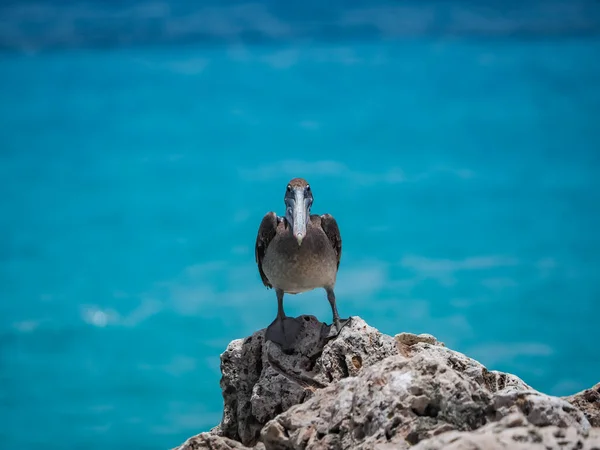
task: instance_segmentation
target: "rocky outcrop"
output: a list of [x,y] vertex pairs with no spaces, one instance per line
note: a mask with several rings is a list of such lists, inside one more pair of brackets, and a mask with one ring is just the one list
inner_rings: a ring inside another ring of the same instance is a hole
[[317,391],[341,379],[357,375],[364,366],[369,366],[397,353],[397,347],[393,338],[382,334],[361,320],[355,320],[344,328],[336,340],[327,340],[328,328],[312,316],[302,316],[303,327],[296,343],[296,351],[286,355],[278,345],[264,341],[264,331],[260,331],[245,339],[232,342],[222,356],[222,375],[221,386],[224,398],[224,414],[220,429],[224,435],[252,446],[257,440],[264,425],[270,420],[297,404],[304,403]]
[[231,342],[221,358],[224,411],[221,424],[211,431],[191,438],[177,449],[181,450],[204,449],[374,449],[416,449],[577,448],[600,449],[600,430],[594,428],[598,415],[598,387],[565,399],[545,395],[533,389],[514,375],[488,370],[478,362],[446,347],[432,336],[403,333],[393,337],[385,335],[354,316],[336,338],[329,338],[329,328],[311,316],[302,316],[303,328],[292,352],[285,353],[275,344],[264,341],[264,329],[247,338]]
[[476,430],[468,432],[451,431],[421,442],[411,450],[537,450],[560,449],[597,450],[600,437],[600,429],[593,428],[586,433],[575,427],[561,427],[552,425],[542,427],[533,425],[526,417],[521,414],[516,413],[507,416],[497,422],[492,422]]
[[564,397],[568,402],[582,411],[586,416],[592,427],[600,427],[600,382],[590,389],[587,389],[571,396]]

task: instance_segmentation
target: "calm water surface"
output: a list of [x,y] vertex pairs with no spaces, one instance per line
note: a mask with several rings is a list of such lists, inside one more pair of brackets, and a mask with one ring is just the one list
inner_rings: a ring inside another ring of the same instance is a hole
[[[0,55],[0,386],[0,442],[4,448],[29,448],[42,443],[46,449],[168,448],[220,422],[219,356],[228,342],[268,325],[277,313],[274,293],[263,288],[254,261],[254,239],[261,218],[269,209],[282,213],[286,181],[295,176],[307,177],[315,194],[314,212],[334,214],[341,228],[344,245],[337,290],[341,315],[358,315],[385,333],[427,332],[492,368],[516,373],[535,388],[562,396],[600,382],[600,355],[597,344],[600,289],[600,73],[600,40],[579,38],[560,40],[410,40],[373,44],[143,48],[115,50],[68,50],[30,56],[11,54]],[[286,309],[289,315],[314,314],[329,323],[331,311],[322,291],[287,298]]]

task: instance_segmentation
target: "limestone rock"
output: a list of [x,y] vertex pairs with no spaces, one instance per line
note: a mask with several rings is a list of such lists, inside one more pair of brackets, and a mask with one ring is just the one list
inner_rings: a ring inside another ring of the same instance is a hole
[[586,416],[593,427],[600,427],[600,382],[590,389],[587,389],[571,396],[565,397],[565,399],[574,406],[581,410]]
[[423,334],[417,335],[410,333],[403,332],[395,336],[395,339],[398,345],[400,352],[406,356],[411,352],[412,346],[418,343],[425,343],[433,345],[445,346],[445,344],[439,341],[433,336],[429,334]]
[[[223,437],[217,435],[212,432],[205,432],[190,438],[183,444],[175,449],[173,450],[248,450],[251,449],[236,441]],[[255,450],[264,450],[264,446],[261,445],[253,448]]]
[[575,427],[563,428],[556,426],[537,427],[529,422],[523,414],[514,413],[496,422],[491,423],[471,432],[462,432],[452,431],[426,440],[413,447],[412,450],[536,450],[559,449],[570,449],[591,450],[600,448],[600,430],[594,428],[588,432],[584,432]]
[[411,357],[400,355],[392,356],[366,369],[357,377],[346,378],[325,389],[316,392],[311,399],[284,412],[266,425],[260,436],[267,449],[378,449],[383,444],[392,444],[394,448],[403,449],[439,434],[452,430],[467,431],[474,430],[516,412],[521,413],[531,425],[569,427],[583,434],[591,427],[582,413],[563,400],[545,395],[531,389],[517,377],[488,371],[481,364],[459,353],[440,346],[417,342]]
[[329,337],[329,327],[312,316],[300,316],[303,326],[293,351],[285,353],[278,345],[264,341],[264,329],[247,338],[231,342],[221,357],[221,364],[224,407],[222,422],[212,430],[189,439],[177,450],[223,450],[334,449],[383,450],[415,448],[421,450],[451,449],[544,448],[600,449],[600,429],[590,428],[599,425],[599,408],[600,384],[591,389],[563,399],[546,395],[534,390],[515,375],[489,370],[478,362],[446,347],[433,336],[401,333],[393,337],[382,334],[354,316],[336,338]]
[[278,345],[264,341],[264,330],[258,331],[248,338],[231,342],[221,357],[221,384],[224,400],[224,412],[220,430],[222,435],[239,441],[246,445],[254,445],[264,424],[292,406],[303,402],[310,398],[315,390],[321,389],[340,379],[358,374],[364,366],[368,366],[398,352],[394,339],[369,326],[361,318],[352,318],[335,339],[328,338],[328,327],[313,316],[300,316],[303,326],[295,345],[295,350],[289,354],[284,353]]

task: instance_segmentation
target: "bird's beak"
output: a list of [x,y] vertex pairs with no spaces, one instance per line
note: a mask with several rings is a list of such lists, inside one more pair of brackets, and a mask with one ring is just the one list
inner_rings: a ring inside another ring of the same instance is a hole
[[306,227],[308,218],[307,209],[305,202],[304,189],[296,189],[294,192],[295,199],[293,209],[293,225],[292,229],[294,237],[297,239],[299,247],[301,245],[303,240],[306,235]]

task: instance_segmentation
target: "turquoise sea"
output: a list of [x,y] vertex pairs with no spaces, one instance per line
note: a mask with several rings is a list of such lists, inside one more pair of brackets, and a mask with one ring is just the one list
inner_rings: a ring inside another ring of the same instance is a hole
[[[230,341],[267,326],[276,314],[275,293],[263,287],[254,261],[254,241],[260,220],[267,211],[282,213],[286,181],[299,175],[310,181],[315,197],[313,212],[334,214],[343,237],[343,256],[336,288],[341,316],[357,315],[385,333],[426,332],[494,369],[513,372],[537,389],[556,395],[567,395],[600,382],[600,37],[592,33],[569,36],[438,37],[426,33],[398,38],[264,42],[194,43],[74,47],[0,52],[0,447],[5,448],[168,449],[220,422],[219,355]],[[330,310],[323,291],[285,297],[288,315],[313,314],[330,323]]]

